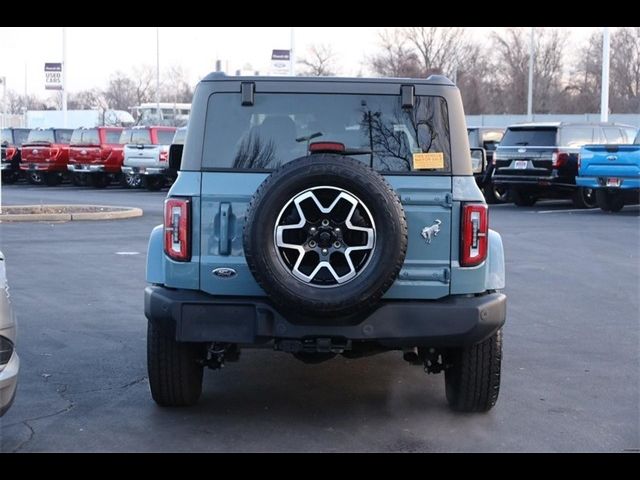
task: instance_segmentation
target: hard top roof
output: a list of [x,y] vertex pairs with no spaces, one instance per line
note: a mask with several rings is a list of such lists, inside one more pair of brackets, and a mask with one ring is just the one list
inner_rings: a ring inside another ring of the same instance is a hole
[[330,83],[334,82],[355,83],[387,83],[404,84],[408,83],[415,84],[436,85],[455,86],[453,82],[446,77],[441,75],[431,75],[426,78],[419,78],[361,77],[316,77],[294,76],[229,76],[221,72],[213,72],[202,78],[202,82],[223,81],[256,82],[256,81],[265,82],[325,82]]

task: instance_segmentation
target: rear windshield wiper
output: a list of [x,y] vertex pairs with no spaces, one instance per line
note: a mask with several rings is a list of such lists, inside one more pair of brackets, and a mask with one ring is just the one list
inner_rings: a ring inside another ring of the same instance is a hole
[[525,146],[529,145],[529,142],[516,142],[515,145],[518,145]]

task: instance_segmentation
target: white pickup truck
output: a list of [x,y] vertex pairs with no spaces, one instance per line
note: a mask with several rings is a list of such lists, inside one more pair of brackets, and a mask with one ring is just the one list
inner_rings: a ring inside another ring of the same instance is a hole
[[169,150],[176,128],[163,126],[152,126],[148,127],[134,127],[124,131],[120,140],[124,145],[124,157],[122,172],[126,177],[141,177],[143,186],[152,191],[161,189],[165,183],[168,166],[168,158]]

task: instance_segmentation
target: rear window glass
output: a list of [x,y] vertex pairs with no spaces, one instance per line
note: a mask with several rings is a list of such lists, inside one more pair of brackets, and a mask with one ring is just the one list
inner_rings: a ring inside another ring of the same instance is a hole
[[203,164],[203,168],[225,168],[271,170],[297,158],[307,155],[310,144],[314,142],[340,142],[349,150],[348,155],[370,165],[380,172],[408,172],[413,170],[413,161],[415,153],[433,153],[435,158],[442,161],[443,167],[431,169],[438,172],[449,172],[451,167],[448,116],[445,99],[438,97],[417,96],[414,109],[402,109],[400,96],[388,95],[344,94],[338,95],[301,93],[297,94],[257,93],[253,107],[241,106],[240,93],[213,94],[209,101],[206,127]]
[[640,132],[639,132],[636,137],[634,141],[634,144],[639,144],[640,146]]
[[73,133],[73,130],[69,129],[56,129],[55,132],[55,137],[56,143],[61,144],[69,144]]
[[583,145],[592,143],[593,139],[594,127],[566,127],[561,129],[561,145],[567,147],[580,147]]
[[557,128],[554,127],[550,128],[509,128],[505,133],[500,143],[500,146],[553,146],[557,145],[556,139],[557,133]]
[[472,148],[478,148],[480,145],[479,133],[477,129],[468,129],[468,134],[469,146]]
[[1,133],[0,142],[0,143],[4,143],[13,144],[12,131],[9,129],[2,129]]
[[128,143],[137,144],[151,144],[151,138],[149,129],[135,129],[131,131],[131,137]]
[[53,130],[31,130],[28,137],[28,143],[54,143],[55,139]]
[[158,130],[157,132],[158,144],[161,145],[170,145],[172,142],[173,138],[175,134],[175,131],[171,130]]
[[78,129],[73,132],[71,139],[71,145],[99,145],[100,143],[98,129]]
[[105,137],[107,145],[108,144],[118,144],[120,140],[121,135],[121,131],[119,130],[107,130],[105,133]]
[[177,130],[174,137],[172,141],[173,144],[184,144],[185,142],[187,130],[182,128]]
[[29,129],[14,129],[14,139],[15,145],[20,146],[27,141],[28,136],[30,131]]
[[623,127],[622,129],[626,136],[625,142],[623,143],[632,143],[636,135],[637,131],[637,129],[629,127]]

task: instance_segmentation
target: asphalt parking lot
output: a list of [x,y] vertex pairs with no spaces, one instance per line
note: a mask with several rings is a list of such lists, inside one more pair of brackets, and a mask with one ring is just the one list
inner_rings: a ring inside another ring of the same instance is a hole
[[23,362],[15,405],[0,421],[1,452],[168,451],[408,451],[412,452],[639,451],[640,439],[640,207],[626,207],[620,214],[605,214],[599,210],[575,211],[567,201],[543,202],[529,209],[506,205],[491,208],[490,225],[503,235],[507,262],[508,320],[505,328],[502,387],[497,406],[487,414],[456,414],[446,407],[443,376],[425,375],[421,368],[404,363],[399,352],[357,360],[337,359],[318,365],[305,365],[280,352],[244,350],[239,363],[229,363],[223,370],[206,372],[201,404],[189,409],[161,409],[150,399],[146,369],[146,322],[142,306],[147,238],[153,226],[162,222],[162,202],[166,192],[127,191],[115,188],[100,190],[67,186],[55,188],[17,185],[3,187],[4,204],[79,203],[138,206],[146,212],[142,218],[115,221],[0,224],[0,248],[6,256],[11,295],[19,322],[18,348]]

